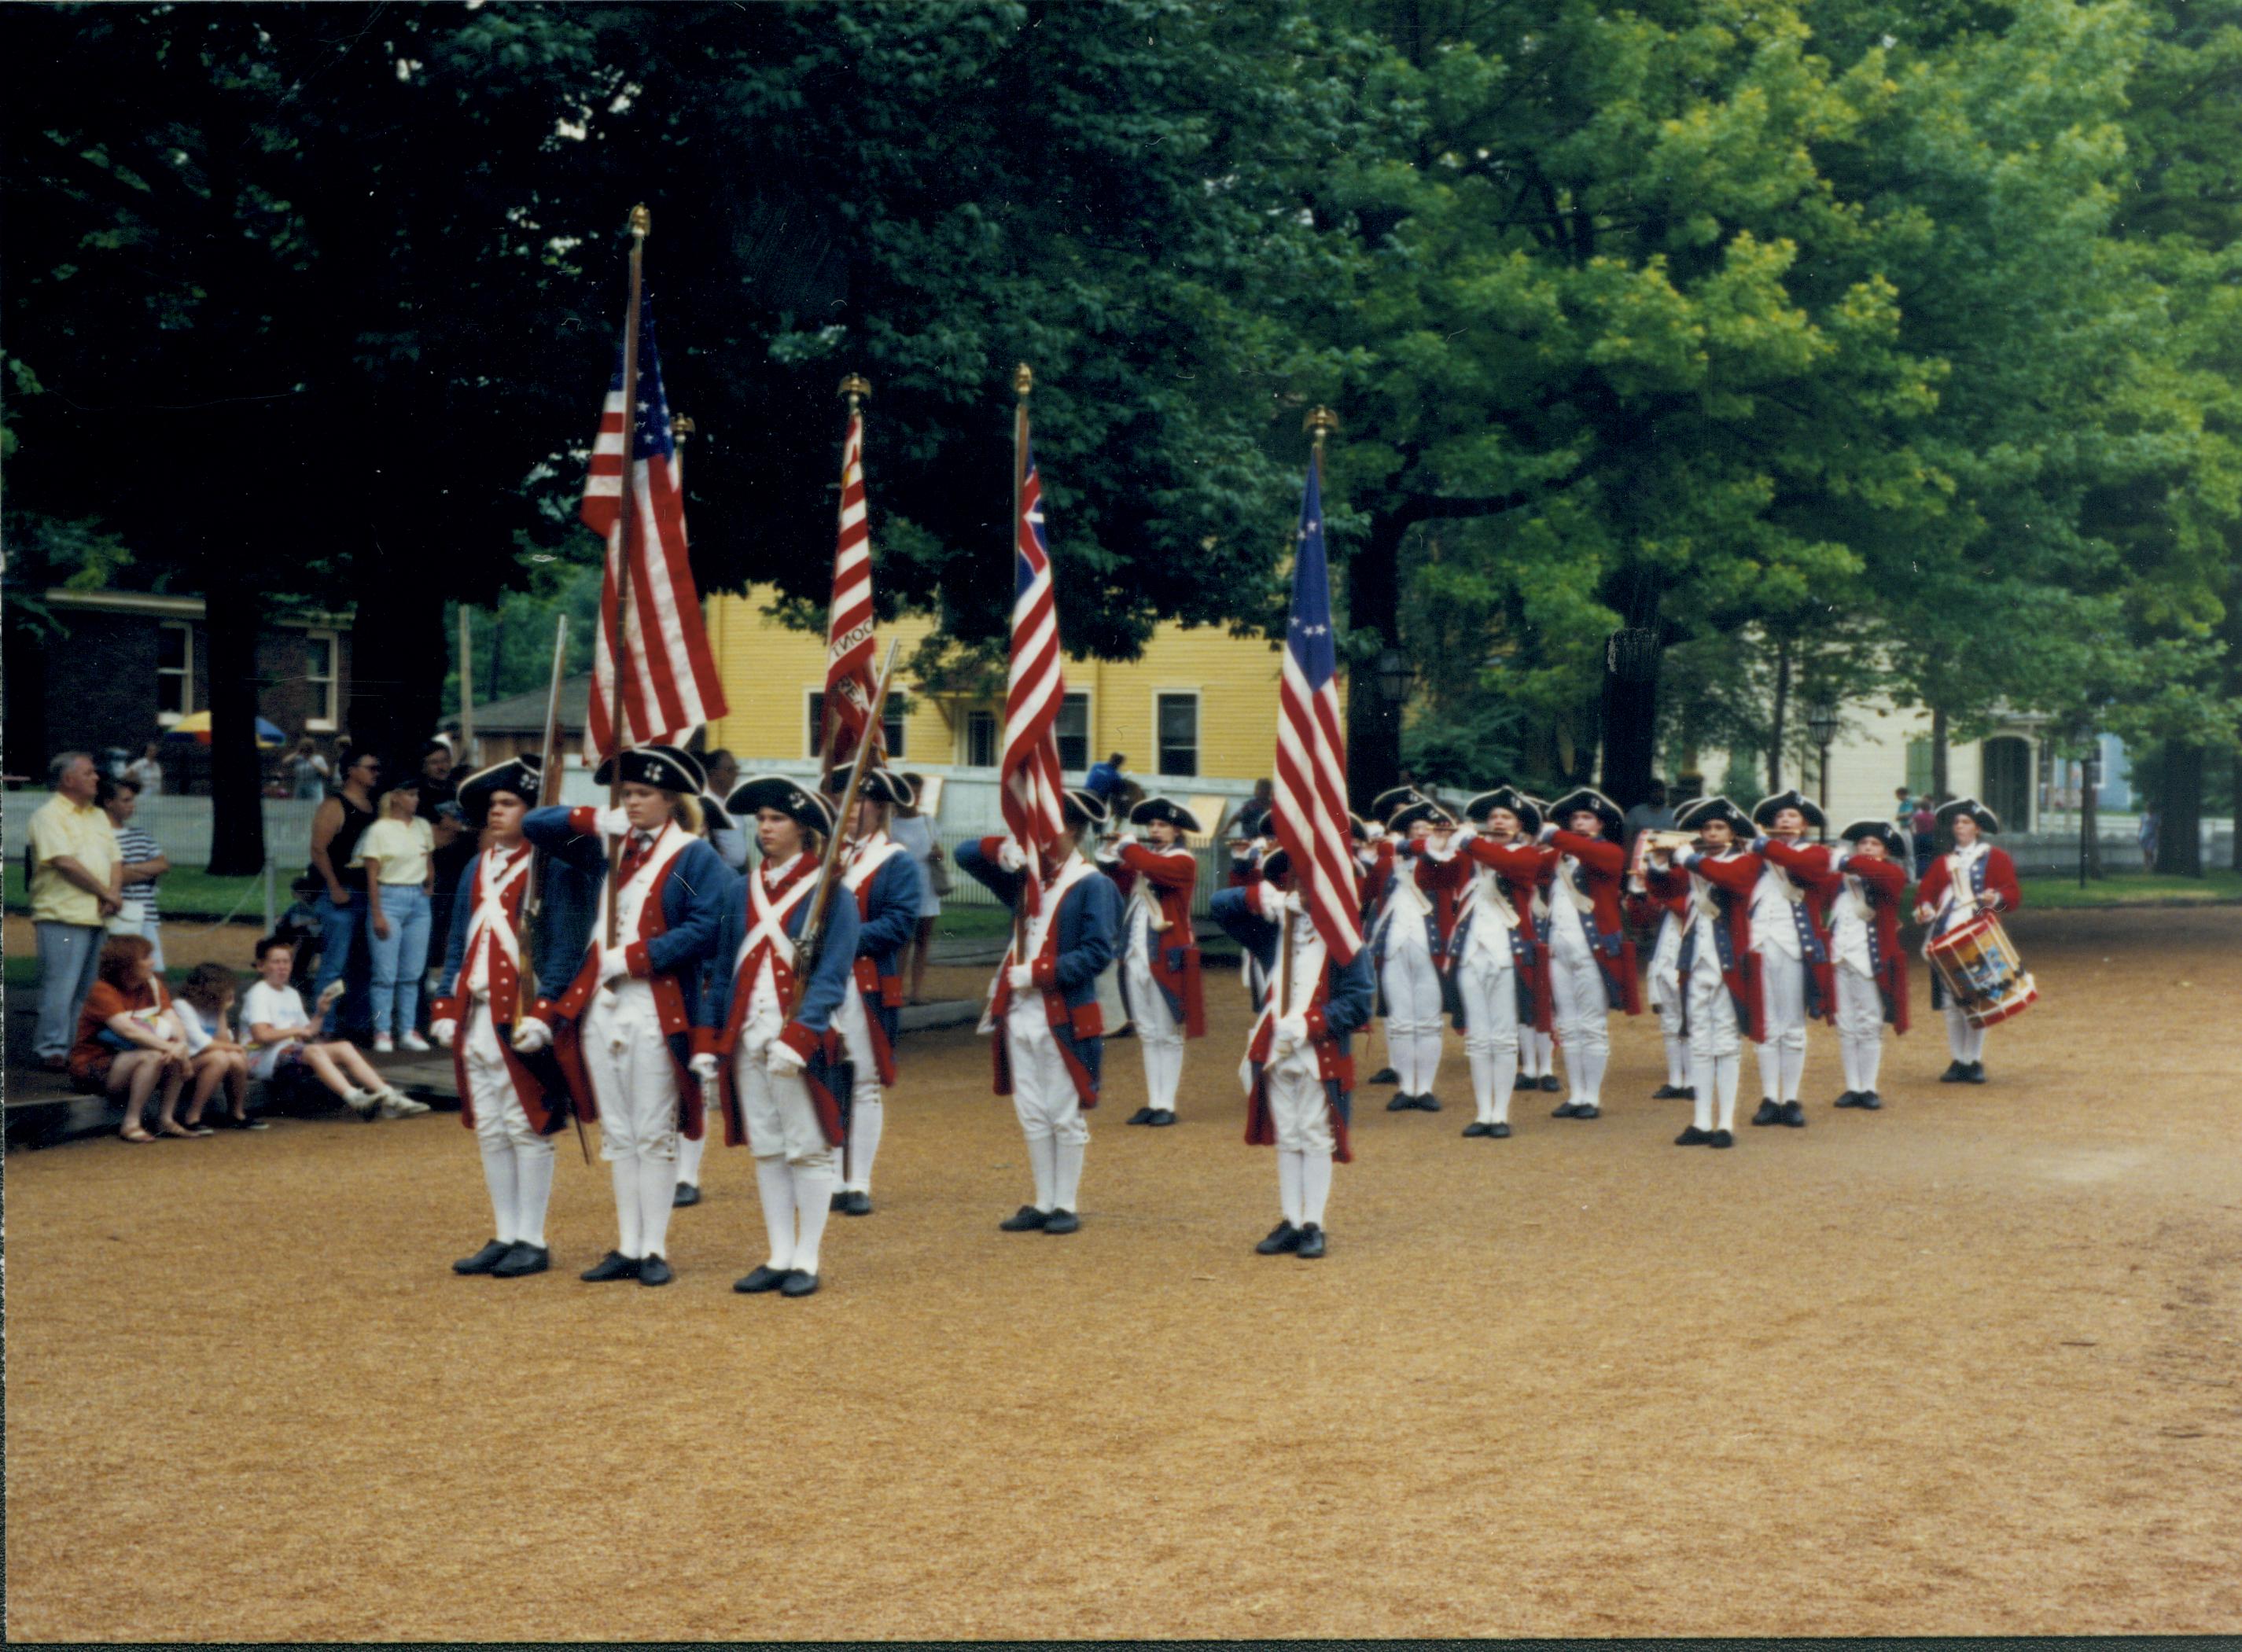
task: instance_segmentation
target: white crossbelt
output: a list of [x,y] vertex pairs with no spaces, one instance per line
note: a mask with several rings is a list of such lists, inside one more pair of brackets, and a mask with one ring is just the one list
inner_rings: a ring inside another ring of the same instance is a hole
[[760,868],[749,881],[752,922],[735,960],[735,970],[742,967],[761,945],[769,944],[774,957],[791,968],[795,957],[795,944],[786,931],[786,920],[796,906],[814,891],[819,880],[813,876],[798,883],[776,902],[773,901]]
[[479,880],[480,890],[471,923],[465,956],[470,960],[472,990],[478,997],[488,997],[487,965],[481,950],[484,935],[493,935],[503,955],[518,969],[520,961],[519,937],[505,910],[504,896],[527,873],[531,855],[526,847],[514,851],[514,858],[493,877],[493,870],[505,851],[494,850],[484,853]]

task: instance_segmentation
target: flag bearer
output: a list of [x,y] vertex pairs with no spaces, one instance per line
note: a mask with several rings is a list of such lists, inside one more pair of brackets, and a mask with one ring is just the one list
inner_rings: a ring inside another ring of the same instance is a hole
[[1755,1125],[1805,1126],[1801,1095],[1809,1021],[1835,1016],[1824,907],[1837,883],[1826,847],[1801,841],[1809,826],[1818,833],[1827,825],[1821,810],[1794,789],[1762,800],[1753,809],[1753,822],[1762,831],[1751,845],[1762,862],[1761,882],[1753,897],[1752,932],[1761,961],[1764,1038],[1758,1052],[1763,1101],[1751,1122]]
[[[1951,802],[1937,810],[1937,823],[1950,835],[1951,849],[1930,863],[1917,889],[1916,917],[1931,926],[1925,944],[1982,911],[2015,910],[2020,904],[2021,894],[2013,862],[2004,850],[1983,842],[1984,836],[2000,831],[1998,817],[1972,797]],[[1932,971],[1932,1005],[1943,1011],[1952,1059],[1941,1082],[1985,1083],[1983,1053],[1987,1029],[1972,1026],[1946,992],[1943,977]]]
[[1121,833],[1097,857],[1122,897],[1120,979],[1125,1006],[1143,1053],[1148,1104],[1126,1121],[1129,1125],[1173,1125],[1186,1038],[1203,1038],[1205,1029],[1200,960],[1190,915],[1198,873],[1197,858],[1181,839],[1204,830],[1192,811],[1167,798],[1148,798],[1129,811],[1130,826],[1143,829],[1146,841],[1139,843],[1133,830]]
[[1641,1013],[1634,946],[1624,932],[1620,907],[1626,853],[1616,839],[1623,820],[1620,810],[1601,793],[1583,786],[1553,803],[1538,836],[1558,852],[1547,934],[1554,1022],[1566,1054],[1572,1095],[1551,1116],[1589,1120],[1600,1117],[1601,1087],[1609,1058],[1608,1011],[1621,1007],[1629,1016]]
[[1910,842],[1894,825],[1877,817],[1849,824],[1840,837],[1847,849],[1832,862],[1843,883],[1832,905],[1830,931],[1836,1002],[1836,1019],[1846,1088],[1835,1105],[1873,1111],[1882,1106],[1877,1089],[1885,1022],[1903,1036],[1909,1026],[1905,965],[1898,932],[1910,854]]
[[916,931],[923,883],[919,868],[909,850],[889,835],[893,809],[915,806],[915,793],[908,782],[883,768],[868,771],[856,803],[842,881],[856,905],[859,923],[851,988],[838,1013],[838,1025],[853,1071],[849,1127],[842,1158],[841,1188],[833,1197],[833,1209],[851,1217],[871,1214],[870,1178],[883,1129],[884,1096],[896,1082],[901,1010],[905,998],[902,964]]

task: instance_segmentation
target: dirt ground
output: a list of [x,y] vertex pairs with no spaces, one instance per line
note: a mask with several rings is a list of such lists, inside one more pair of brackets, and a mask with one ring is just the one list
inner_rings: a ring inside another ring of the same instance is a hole
[[1178,1129],[1120,1128],[1142,1096],[1136,1047],[1116,1043],[1073,1238],[996,1232],[1029,1188],[1022,1143],[970,1028],[916,1037],[883,1150],[872,1219],[833,1221],[821,1295],[798,1303],[730,1292],[763,1243],[748,1159],[712,1154],[707,1202],[674,1222],[669,1289],[577,1282],[613,1238],[607,1182],[566,1145],[551,1222],[557,1271],[512,1284],[448,1273],[489,1232],[477,1159],[456,1118],[282,1123],[268,1132],[135,1148],[111,1138],[11,1157],[6,1167],[8,1631],[13,1638],[595,1639],[2202,1632],[2241,1629],[2242,1192],[2235,1113],[2242,1046],[2242,910],[2024,916],[2014,927],[2044,1000],[1990,1041],[1988,1087],[1941,1086],[1943,1038],[1928,1016],[1888,1054],[1883,1113],[1836,1112],[1834,1036],[1815,1033],[1807,1131],[1746,1130],[1730,1153],[1671,1147],[1688,1106],[1646,1099],[1661,1078],[1655,1023],[1621,1025],[1603,1120],[1560,1123],[1521,1096],[1512,1140],[1462,1140],[1469,1082],[1452,1038],[1437,1117],[1361,1107],[1358,1164],[1338,1170],[1326,1261],[1253,1255],[1277,1209],[1273,1155],[1243,1146],[1234,1070],[1245,1020],[1233,980],[1212,980],[1212,1037],[1191,1049]]

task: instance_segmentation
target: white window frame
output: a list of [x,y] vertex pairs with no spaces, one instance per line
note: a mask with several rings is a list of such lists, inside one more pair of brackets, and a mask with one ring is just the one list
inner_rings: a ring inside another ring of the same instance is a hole
[[[967,710],[959,726],[959,742],[958,765],[963,768],[997,768],[1002,763],[1002,714],[994,708],[973,708]],[[977,719],[988,718],[991,732],[991,763],[977,764],[973,762],[973,732]]]
[[[1155,776],[1163,778],[1193,779],[1205,777],[1203,695],[1198,688],[1155,688],[1152,696],[1151,720],[1152,758]],[[1163,767],[1165,755],[1160,722],[1161,702],[1171,699],[1189,699],[1193,706],[1192,772],[1189,775],[1172,775]]]
[[[890,705],[883,707],[883,725],[889,740],[885,755],[896,762],[909,761],[908,716]],[[817,742],[819,715],[822,709],[817,702],[825,691],[822,684],[804,688],[802,721],[805,742],[804,758],[814,761],[818,757]]]
[[[1090,691],[1069,688],[1062,702],[1077,700],[1082,702],[1084,714],[1084,744],[1085,761],[1079,768],[1084,771],[1101,759],[1096,749],[1097,729],[1093,696]],[[1062,752],[1061,768],[1064,772],[1068,768]],[[1059,737],[1054,723],[1054,742]]]
[[324,641],[327,650],[328,675],[323,679],[306,671],[305,681],[314,684],[324,684],[323,710],[306,719],[305,729],[311,732],[333,732],[339,727],[339,633],[326,628],[308,628],[305,634],[307,642]]
[[[195,647],[194,627],[190,621],[166,621],[159,622],[159,632],[178,631],[184,638],[180,708],[176,710],[158,710],[157,716],[158,726],[167,728],[175,726],[195,709],[193,700]],[[160,655],[157,671],[158,680],[174,674],[160,664]]]

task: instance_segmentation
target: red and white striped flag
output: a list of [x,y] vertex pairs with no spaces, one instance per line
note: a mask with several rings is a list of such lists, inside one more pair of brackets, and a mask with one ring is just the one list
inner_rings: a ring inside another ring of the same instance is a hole
[[[607,540],[606,567],[587,730],[587,750],[594,764],[623,745],[682,742],[699,726],[726,715],[726,699],[705,630],[690,566],[670,415],[661,379],[649,297],[641,306],[634,448],[630,481],[631,516],[626,522],[620,509],[625,451],[624,393],[621,358],[603,406],[580,514],[585,524]],[[619,656],[622,662],[622,728],[609,726]],[[630,569],[630,601],[627,628],[619,614],[621,571],[627,558]]]
[[[851,762],[866,732],[876,684],[871,663],[876,642],[867,502],[862,459],[863,420],[861,413],[851,413],[844,442],[838,534],[829,615],[827,666],[821,734],[828,774]],[[881,733],[876,729],[870,736],[883,749]]]
[[1276,832],[1293,870],[1293,881],[1333,963],[1349,964],[1362,946],[1346,796],[1346,755],[1335,685],[1336,661],[1319,485],[1319,460],[1312,459],[1304,495],[1294,573],[1292,602],[1282,670],[1273,809]]
[[[1063,781],[1054,726],[1065,692],[1052,579],[1041,507],[1039,480],[1030,447],[1025,450],[1020,516],[1016,524],[1016,596],[1011,622],[1005,727],[1000,762],[1001,810],[1008,830],[1030,857],[1030,872],[1040,875],[1044,861],[1053,857],[1066,836]],[[1039,876],[1031,876],[1024,885],[1030,910],[1037,899]]]

